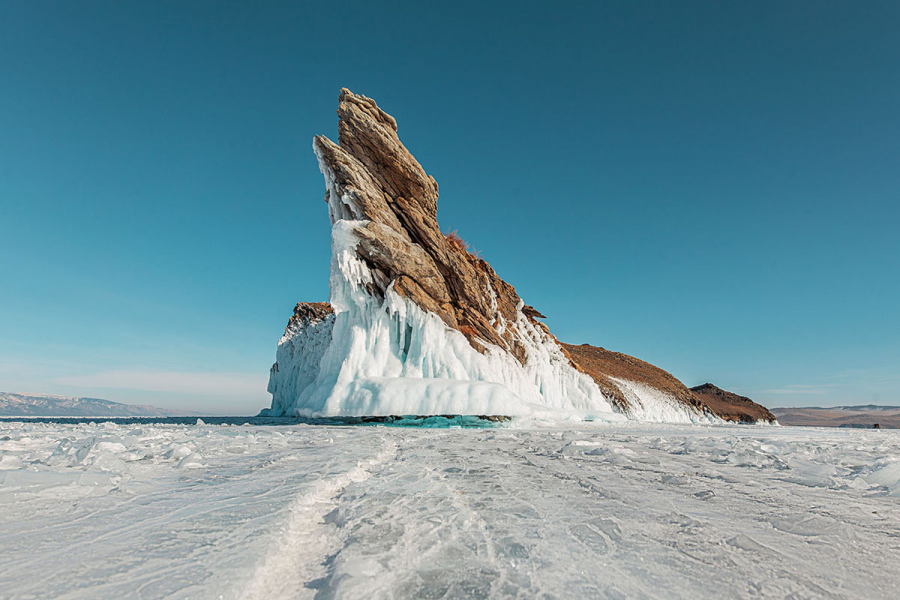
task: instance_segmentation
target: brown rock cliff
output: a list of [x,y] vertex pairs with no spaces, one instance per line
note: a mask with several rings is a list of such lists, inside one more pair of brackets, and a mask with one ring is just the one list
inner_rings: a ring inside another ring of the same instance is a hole
[[326,195],[334,222],[341,217],[372,221],[356,232],[361,239],[358,255],[376,274],[376,287],[371,292],[381,296],[392,282],[395,291],[437,315],[449,326],[461,331],[475,349],[483,351],[482,340],[505,349],[522,362],[525,355],[515,323],[521,300],[511,285],[499,278],[489,264],[443,234],[437,222],[438,186],[398,139],[396,121],[370,99],[343,89],[339,99],[339,146],[321,135],[315,138],[314,147],[327,177],[332,176],[336,187]]

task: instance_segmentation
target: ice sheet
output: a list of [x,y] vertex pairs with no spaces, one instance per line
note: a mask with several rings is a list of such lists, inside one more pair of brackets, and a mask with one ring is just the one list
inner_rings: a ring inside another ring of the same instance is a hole
[[671,598],[895,598],[900,584],[900,499],[897,495],[900,432],[855,430],[623,423],[583,424],[573,431],[556,428],[508,428],[479,430],[301,426],[281,427],[90,424],[78,425],[0,422],[0,597],[73,598],[480,598],[664,597]]

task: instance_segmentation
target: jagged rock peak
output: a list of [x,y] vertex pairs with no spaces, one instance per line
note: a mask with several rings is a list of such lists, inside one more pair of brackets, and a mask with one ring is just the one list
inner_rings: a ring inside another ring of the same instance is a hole
[[436,218],[438,191],[437,183],[425,171],[399,140],[395,119],[379,108],[374,100],[353,93],[343,87],[340,95],[338,112],[339,120],[339,145],[367,167],[390,196],[416,200],[432,218]]

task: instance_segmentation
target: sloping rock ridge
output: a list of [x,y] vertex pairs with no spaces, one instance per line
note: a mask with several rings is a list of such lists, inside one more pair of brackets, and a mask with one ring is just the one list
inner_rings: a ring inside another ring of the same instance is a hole
[[710,383],[706,383],[689,389],[697,399],[709,410],[724,420],[742,423],[776,423],[776,416],[763,406],[746,397],[722,389]]
[[703,405],[682,382],[669,373],[644,361],[628,355],[585,344],[574,345],[562,343],[562,346],[584,372],[591,376],[604,393],[621,409],[626,410],[631,406],[641,402],[641,397],[653,393],[662,394],[696,410],[702,411]]
[[396,121],[368,98],[342,89],[339,100],[339,144],[319,135],[312,144],[326,183],[325,200],[332,225],[332,249],[329,303],[299,303],[279,343],[268,387],[273,399],[269,415],[332,416],[424,415],[434,414],[559,416],[615,420],[631,418],[659,421],[705,421],[717,419],[681,383],[657,387],[629,378],[624,370],[601,375],[579,364],[581,352],[560,344],[541,321],[542,314],[519,297],[512,285],[501,279],[486,261],[470,253],[459,236],[442,233],[437,220],[438,186],[399,140]]

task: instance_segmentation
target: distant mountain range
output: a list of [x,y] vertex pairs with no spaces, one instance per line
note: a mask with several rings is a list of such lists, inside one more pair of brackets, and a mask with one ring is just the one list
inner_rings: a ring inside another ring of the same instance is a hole
[[856,427],[863,427],[870,428],[877,424],[882,428],[900,428],[900,406],[883,406],[870,404],[866,405],[827,407],[796,407],[772,408],[771,412],[776,416],[780,424],[792,426]]
[[0,416],[14,417],[124,417],[149,416],[153,417],[174,416],[191,416],[201,414],[197,412],[166,409],[145,405],[130,405],[97,398],[59,396],[46,394],[23,394],[0,392]]

